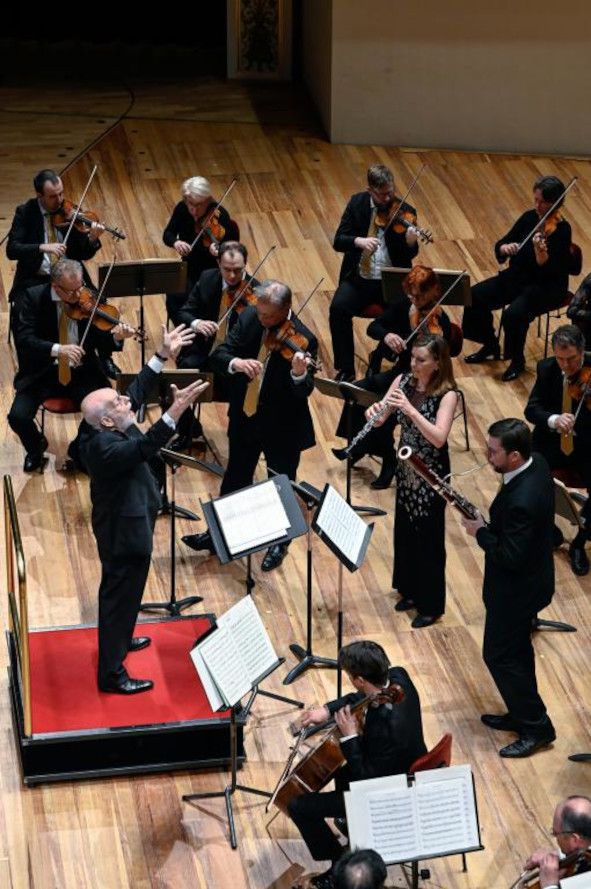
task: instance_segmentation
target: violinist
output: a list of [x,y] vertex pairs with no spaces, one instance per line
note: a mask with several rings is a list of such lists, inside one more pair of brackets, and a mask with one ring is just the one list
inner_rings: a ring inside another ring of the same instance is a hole
[[472,305],[464,308],[463,331],[466,338],[483,344],[481,348],[466,357],[466,363],[477,364],[490,358],[500,360],[500,348],[494,332],[492,310],[507,306],[503,316],[505,336],[504,356],[511,361],[501,377],[504,382],[518,379],[525,367],[524,348],[529,325],[533,319],[561,305],[567,293],[570,262],[571,228],[560,212],[562,201],[545,222],[543,231],[538,231],[520,248],[521,242],[525,240],[544,215],[566,190],[561,180],[553,176],[544,176],[536,180],[533,187],[534,208],[523,213],[507,234],[495,244],[495,255],[499,265],[509,261],[508,268],[474,286],[472,290]]
[[[306,710],[301,721],[303,726],[319,725],[334,717],[339,732],[341,749],[346,761],[336,774],[334,791],[309,793],[293,797],[288,807],[290,816],[298,828],[314,860],[332,862],[328,870],[311,878],[310,884],[318,889],[330,889],[334,886],[333,867],[344,851],[336,836],[326,823],[325,818],[342,818],[345,814],[343,793],[353,781],[406,773],[413,762],[426,751],[423,733],[420,700],[416,689],[406,670],[400,666],[390,666],[387,654],[375,641],[363,640],[346,644],[339,653],[339,665],[356,691],[337,700]],[[392,685],[399,685],[405,698],[398,704],[371,702]],[[362,729],[350,709],[364,698],[370,699]]]
[[[537,885],[542,889],[558,889],[562,877],[591,872],[591,798],[580,795],[572,795],[557,805],[554,813],[551,831],[552,836],[556,838],[560,850],[544,847],[533,852],[525,863],[525,873],[539,870],[539,879]],[[561,867],[568,861],[573,862],[573,867]],[[588,852],[586,856],[576,854]],[[524,885],[532,885],[528,882]]]
[[[46,399],[52,397],[68,397],[78,405],[89,392],[109,385],[95,350],[117,348],[126,337],[133,336],[132,329],[117,325],[109,332],[101,330],[94,326],[90,328],[83,348],[80,343],[88,324],[87,320],[76,321],[68,317],[65,304],[76,303],[78,294],[83,285],[83,266],[75,260],[60,258],[51,269],[49,283],[30,288],[25,292],[15,342],[19,366],[14,382],[16,393],[8,417],[9,425],[19,437],[26,451],[23,471],[32,472],[42,468],[47,440],[42,436],[34,421],[39,405]],[[78,461],[77,438],[69,446],[68,453],[76,465]]]
[[587,274],[579,286],[567,310],[567,316],[572,323],[579,327],[585,338],[586,342],[591,342],[591,274]]
[[163,232],[164,244],[174,249],[187,265],[187,284],[185,293],[168,294],[166,298],[166,306],[169,317],[176,324],[180,323],[180,308],[205,269],[215,269],[220,243],[227,240],[236,240],[238,232],[236,224],[232,222],[226,209],[220,206],[216,212],[216,223],[219,239],[204,235],[191,250],[191,246],[207,219],[207,215],[215,206],[215,200],[212,195],[212,188],[208,180],[201,176],[193,176],[182,182],[181,191],[182,200],[177,203]]
[[[571,324],[558,327],[551,339],[553,355],[538,362],[535,383],[525,408],[525,418],[533,424],[533,449],[544,456],[552,470],[571,469],[579,475],[591,494],[591,396],[591,380],[591,355],[585,352],[585,340],[579,328]],[[581,517],[584,524],[570,545],[569,552],[571,568],[576,575],[583,576],[589,572],[589,562],[584,546],[591,537],[591,500],[588,499],[582,508]],[[574,418],[580,405],[587,381],[589,381],[584,405],[580,408],[576,422]],[[562,533],[556,527],[555,536],[557,546],[562,542]]]
[[[402,282],[402,289],[407,298],[388,305],[383,315],[371,322],[367,330],[368,335],[379,342],[370,359],[370,373],[360,381],[356,381],[356,385],[380,396],[384,395],[397,375],[409,371],[412,348],[405,343],[423,320],[429,316],[422,331],[439,334],[449,343],[451,332],[449,317],[441,306],[428,315],[442,295],[440,279],[433,269],[416,264]],[[385,489],[391,485],[395,470],[395,458],[392,438],[395,426],[395,416],[393,413],[384,424],[373,429],[362,442],[357,445],[351,455],[356,462],[367,453],[382,458],[382,466],[379,475],[371,484],[372,489]],[[357,433],[365,423],[364,410],[356,406],[353,410],[352,433]],[[346,437],[347,432],[345,408],[336,431],[337,436]],[[394,366],[388,370],[381,372],[382,359],[394,362]],[[340,458],[342,449],[333,449],[333,453]]]
[[[307,399],[313,390],[313,358],[317,350],[317,338],[291,311],[291,289],[283,283],[270,280],[262,283],[257,290],[257,303],[243,310],[227,338],[210,356],[210,368],[226,376],[229,384],[229,457],[220,492],[224,495],[251,485],[259,457],[263,452],[268,467],[295,480],[301,452],[314,446],[316,440]],[[269,548],[263,560],[262,570],[269,571],[279,566],[287,553],[287,544],[275,544]],[[184,536],[183,541],[193,549],[213,551],[210,534]]]
[[[388,266],[409,267],[418,250],[417,234],[413,227],[397,226],[388,222],[401,200],[396,198],[394,179],[391,171],[382,164],[374,164],[367,171],[367,190],[353,195],[346,206],[334,239],[334,250],[344,253],[338,285],[331,304],[329,319],[337,379],[348,381],[354,380],[354,364],[353,317],[361,316],[366,305],[376,303],[383,304],[381,270]],[[399,208],[399,214],[416,216],[414,208],[405,203]]]

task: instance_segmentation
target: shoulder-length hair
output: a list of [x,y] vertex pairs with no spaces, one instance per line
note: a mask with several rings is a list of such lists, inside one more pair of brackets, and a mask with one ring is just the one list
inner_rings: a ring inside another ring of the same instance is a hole
[[427,334],[421,336],[412,344],[412,348],[426,348],[430,354],[438,363],[438,367],[426,388],[426,393],[430,395],[442,395],[451,390],[457,389],[447,342],[441,335]]

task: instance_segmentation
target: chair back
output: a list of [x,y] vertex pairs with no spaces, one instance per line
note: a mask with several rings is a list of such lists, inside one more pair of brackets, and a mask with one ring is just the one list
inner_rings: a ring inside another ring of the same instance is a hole
[[370,319],[374,319],[380,317],[384,314],[385,309],[384,306],[379,303],[370,303],[363,308],[361,315],[361,317]]
[[437,744],[436,746],[413,762],[408,771],[410,775],[419,771],[450,766],[451,760],[452,734],[446,733]]
[[57,397],[53,398],[48,398],[43,401],[41,406],[43,410],[57,414],[66,414],[79,412],[79,409],[76,404],[72,399],[65,397]]
[[573,242],[572,241],[569,250],[569,261],[568,274],[572,276],[577,276],[582,272],[583,260],[582,251],[579,245]]

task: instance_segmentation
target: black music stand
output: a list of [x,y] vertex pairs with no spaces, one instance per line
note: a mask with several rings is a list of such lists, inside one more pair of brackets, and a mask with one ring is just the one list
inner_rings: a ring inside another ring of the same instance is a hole
[[[347,439],[347,448],[351,443],[353,434],[352,432],[353,406],[358,405],[366,408],[380,399],[378,395],[353,384],[314,376],[314,385],[321,393],[330,397],[345,401],[345,416]],[[351,504],[351,473],[353,462],[350,454],[347,458],[346,479],[346,501],[357,512],[372,516],[386,516],[386,511],[375,507]]]
[[569,755],[568,759],[574,762],[591,762],[591,753],[581,753],[579,754],[573,754]]
[[[187,264],[177,259],[145,259],[119,262],[113,265],[103,295],[107,298],[140,296],[140,310],[139,327],[144,330],[144,310],[143,297],[147,295],[161,295],[168,292],[184,292],[186,288],[187,272]],[[99,265],[98,272],[99,289],[101,288],[111,265]],[[141,365],[145,365],[145,342],[141,340]]]
[[[384,267],[382,271],[382,287],[384,302],[389,304],[408,299],[402,288],[402,283],[411,270],[410,268],[392,267]],[[444,300],[444,305],[471,306],[472,299],[469,274],[465,272]],[[434,269],[440,279],[442,294],[455,281],[463,270]]]

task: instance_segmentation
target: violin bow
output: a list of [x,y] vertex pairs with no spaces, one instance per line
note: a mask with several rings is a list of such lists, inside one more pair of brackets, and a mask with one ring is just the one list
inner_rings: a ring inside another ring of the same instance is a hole
[[62,242],[63,245],[66,246],[71,232],[83,204],[85,198],[99,166],[95,164],[87,182],[80,200],[77,205],[74,213],[71,219],[65,236]]
[[405,347],[407,347],[410,341],[419,333],[421,329],[427,322],[431,316],[444,301],[464,275],[465,275],[468,269],[463,269],[458,275],[440,298],[432,307],[416,327],[410,334],[404,342]]
[[114,250],[113,258],[106,274],[99,292],[98,293],[91,312],[86,326],[79,344],[82,349],[99,304],[102,296],[116,260],[116,250]]
[[384,234],[388,228],[392,225],[406,200],[414,188],[419,178],[424,170],[428,165],[426,162],[423,162],[419,170],[412,180],[411,184],[404,195],[400,200],[397,207],[390,216],[384,229]]
[[586,382],[581,394],[581,397],[574,416],[573,423],[573,429],[586,398],[591,387],[591,374]]
[[237,179],[233,178],[230,184],[224,193],[221,198],[208,214],[206,219],[201,228],[201,229],[190,246],[190,250],[192,250],[200,240],[213,216],[222,204],[233,188],[237,181]]
[[218,322],[218,328],[224,323],[241,298],[243,294],[255,276],[257,272],[272,252],[276,249],[276,245],[272,245],[264,256],[259,262],[250,276],[246,277],[241,284],[237,293],[234,299],[226,311],[221,317]]
[[533,237],[537,231],[543,231],[543,225],[546,220],[563,200],[566,195],[578,180],[578,176],[574,176],[561,194],[539,221],[538,221],[530,232],[522,241],[518,246],[516,253],[518,253],[529,241]]

